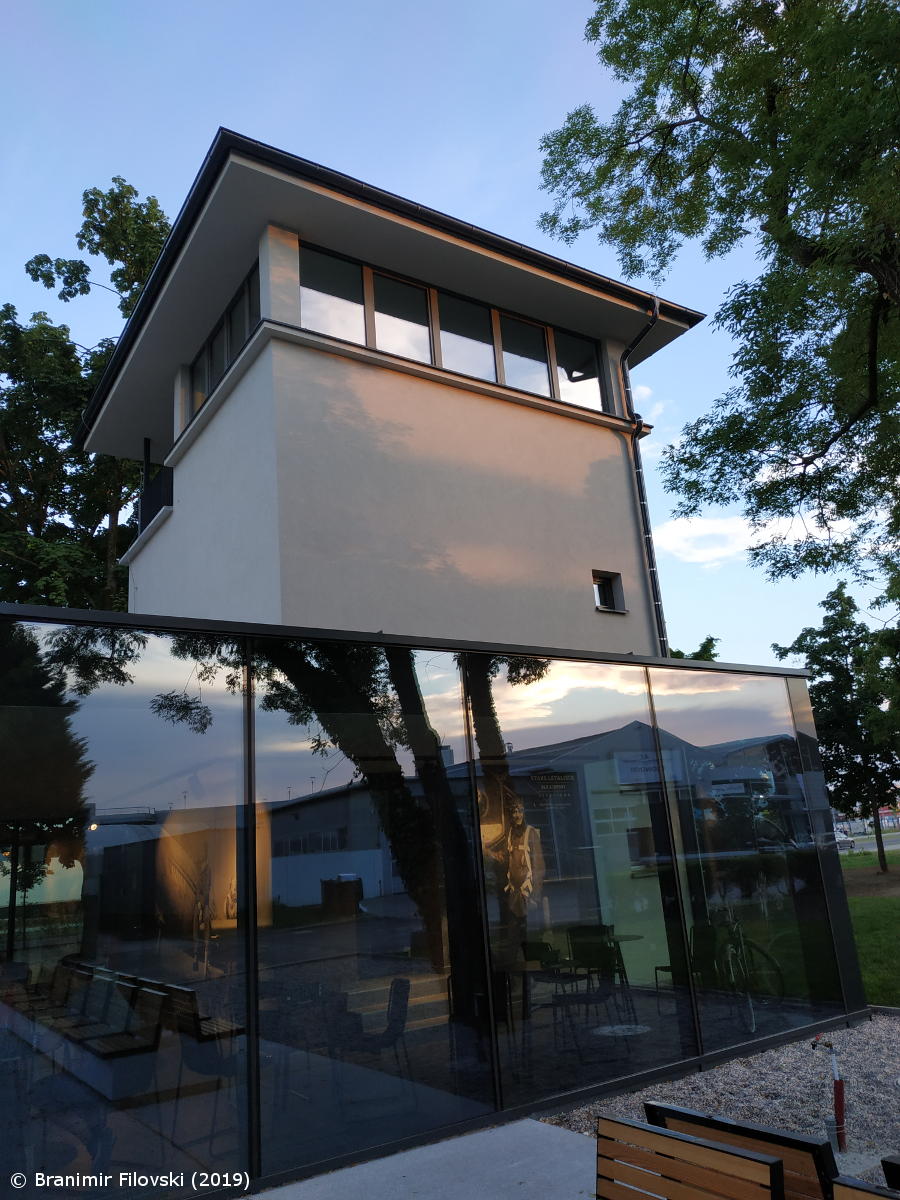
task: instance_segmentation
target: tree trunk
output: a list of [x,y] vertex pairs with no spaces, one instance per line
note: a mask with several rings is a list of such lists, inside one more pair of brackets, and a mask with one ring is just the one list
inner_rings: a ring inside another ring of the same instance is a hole
[[432,813],[414,797],[408,788],[394,750],[385,737],[370,700],[353,676],[353,670],[345,660],[354,648],[337,644],[316,647],[319,659],[328,666],[317,666],[306,657],[305,650],[275,643],[262,643],[262,653],[287,679],[314,712],[328,738],[357,768],[370,790],[382,830],[389,842],[405,887],[420,913],[435,970],[442,970],[442,906],[438,882],[437,843]]
[[880,872],[885,873],[889,870],[884,844],[883,833],[881,825],[879,807],[880,809],[880,802],[879,798],[872,798],[870,803],[874,826],[874,830],[876,842],[876,848]]
[[447,940],[455,1018],[477,1025],[475,995],[484,991],[484,962],[473,950],[481,938],[478,904],[478,889],[472,862],[472,851],[457,810],[457,802],[448,779],[441,752],[440,738],[430,723],[416,673],[412,650],[387,646],[385,650],[392,683],[399,699],[409,742],[426,798],[430,801],[443,867],[443,889],[447,923]]

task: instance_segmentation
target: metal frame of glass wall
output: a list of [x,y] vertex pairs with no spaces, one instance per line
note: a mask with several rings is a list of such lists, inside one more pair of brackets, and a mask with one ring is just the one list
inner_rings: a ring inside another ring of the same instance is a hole
[[0,809],[0,1036],[11,1092],[10,1157],[51,1173],[169,1172],[188,1182],[196,1171],[274,1180],[311,1173],[569,1097],[711,1060],[860,1014],[865,1007],[803,674],[762,668],[384,637],[8,606],[0,607],[0,733],[5,779]]

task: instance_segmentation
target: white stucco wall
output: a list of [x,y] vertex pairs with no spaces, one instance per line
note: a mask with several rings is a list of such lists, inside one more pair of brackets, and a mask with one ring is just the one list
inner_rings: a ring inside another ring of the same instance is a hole
[[270,355],[264,349],[242,377],[175,467],[173,486],[173,512],[130,564],[129,608],[132,612],[273,623],[281,621],[278,524],[276,518],[276,455]]
[[[271,342],[277,403],[277,460],[281,573],[281,620],[285,623],[397,634],[653,654],[657,650],[626,436],[614,430],[305,347]],[[591,582],[594,569],[621,573],[627,615],[595,611]]]

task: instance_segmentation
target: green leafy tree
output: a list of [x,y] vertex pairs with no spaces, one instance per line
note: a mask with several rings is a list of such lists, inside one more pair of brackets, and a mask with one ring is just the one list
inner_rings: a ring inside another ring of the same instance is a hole
[[715,661],[717,656],[716,653],[716,647],[720,640],[708,634],[703,640],[697,650],[692,653],[688,653],[677,649],[671,649],[669,656],[673,658],[707,661]]
[[[140,483],[136,464],[74,450],[73,442],[83,411],[116,344],[109,338],[89,349],[75,343],[66,325],[56,325],[43,313],[35,313],[27,324],[21,322],[13,305],[0,305],[0,599],[13,602],[110,609],[126,607],[126,575],[117,561],[134,536],[135,521],[126,514]],[[96,188],[84,192],[83,221],[76,238],[79,248],[104,257],[113,268],[110,275],[124,315],[130,313],[168,231],[168,223],[153,196],[141,203],[135,189],[117,177],[106,193]],[[61,284],[60,299],[70,300],[101,284],[91,279],[91,266],[83,260],[52,259],[41,253],[25,266],[32,278],[50,287]]]
[[826,614],[819,628],[805,627],[790,646],[772,645],[780,660],[790,655],[802,656],[811,675],[810,695],[815,711],[820,751],[833,807],[848,815],[867,814],[873,819],[880,869],[888,870],[879,815],[879,807],[895,805],[900,774],[900,725],[885,684],[892,676],[885,669],[885,644],[880,630],[874,630],[858,618],[858,607],[842,582],[821,604]]
[[737,340],[733,387],[664,454],[665,485],[680,494],[679,515],[696,515],[705,505],[739,503],[754,529],[767,531],[750,555],[775,577],[845,566],[857,578],[896,572],[900,509],[896,483],[900,470],[900,183],[898,55],[900,8],[891,0],[598,0],[586,31],[603,64],[632,89],[608,122],[583,105],[542,142],[544,184],[556,202],[542,220],[544,229],[569,241],[588,228],[617,248],[624,271],[661,277],[684,240],[698,240],[709,257],[726,253],[747,237],[756,240],[761,266],[759,278],[733,286],[715,320]]

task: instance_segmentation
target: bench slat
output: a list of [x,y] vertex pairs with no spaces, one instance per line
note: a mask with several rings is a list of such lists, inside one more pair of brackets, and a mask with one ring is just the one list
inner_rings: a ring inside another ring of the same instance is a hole
[[700,1137],[707,1140],[744,1149],[770,1153],[782,1160],[785,1170],[785,1200],[803,1200],[808,1197],[814,1200],[823,1200],[823,1190],[813,1154],[771,1143],[760,1138],[714,1128],[701,1122],[667,1119],[664,1128]]
[[[667,1135],[653,1128],[635,1123],[624,1123],[601,1117],[598,1121],[598,1135],[638,1145],[664,1155],[672,1153],[672,1144]],[[704,1144],[702,1140],[688,1135],[678,1134],[674,1137],[681,1140],[682,1147],[678,1156],[693,1164],[729,1172],[729,1158],[739,1159],[737,1155],[730,1155],[726,1149]],[[770,1177],[769,1167],[765,1162],[741,1156],[739,1168],[743,1178],[762,1184],[768,1184]]]
[[694,1165],[604,1139],[598,1141],[598,1151],[603,1157],[598,1166],[598,1175],[629,1183],[671,1200],[693,1200],[694,1196],[711,1195],[731,1200],[758,1200],[765,1193],[758,1184],[735,1175]]

